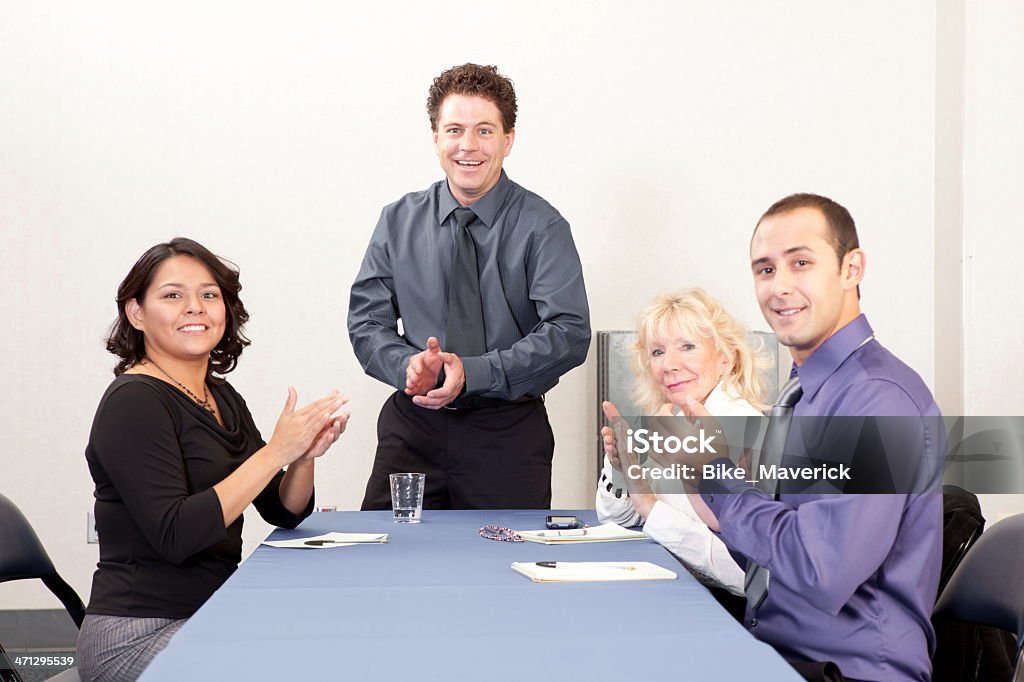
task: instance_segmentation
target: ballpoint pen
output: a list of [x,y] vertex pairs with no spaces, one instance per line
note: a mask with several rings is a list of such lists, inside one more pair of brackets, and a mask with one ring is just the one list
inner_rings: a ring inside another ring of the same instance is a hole
[[[579,567],[579,562],[562,563],[550,561],[545,561],[543,562],[536,562],[536,565],[540,567],[551,568],[557,568],[561,567],[566,568]],[[628,565],[621,565],[601,563],[591,567],[596,568],[602,568],[628,570],[637,570],[636,566]]]
[[380,544],[387,541],[382,539],[360,540],[342,540],[322,539],[306,540],[303,544],[311,546],[322,546],[330,544]]

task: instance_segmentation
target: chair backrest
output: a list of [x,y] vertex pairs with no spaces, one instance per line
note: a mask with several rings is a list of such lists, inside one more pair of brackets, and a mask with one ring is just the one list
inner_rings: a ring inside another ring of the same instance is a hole
[[1024,653],[1024,513],[1003,520],[987,529],[968,552],[956,570],[936,604],[934,616],[948,618],[987,625],[1011,632],[1017,637],[1017,654],[1014,681],[1024,675],[1021,664]]
[[[623,415],[641,415],[646,412],[633,402],[632,391],[635,380],[632,368],[633,346],[636,339],[636,332],[609,330],[596,332],[597,362],[598,369],[596,413],[598,426],[605,423],[601,404],[607,400],[613,402]],[[772,332],[749,332],[748,339],[752,347],[761,348],[772,364],[763,371],[762,378],[765,384],[765,400],[770,404],[776,399],[779,383],[779,371],[780,347],[776,337]],[[596,438],[598,470],[600,472],[604,456],[603,445]],[[788,366],[784,368],[786,377],[790,371]]]
[[85,608],[77,594],[59,575],[33,529],[21,511],[6,497],[0,494],[0,582],[25,579],[40,579],[60,600],[77,626],[80,627],[85,614]]
[[968,551],[982,534],[985,524],[979,501],[976,495],[956,485],[942,485],[944,519],[942,569],[938,592],[941,595],[953,574]]

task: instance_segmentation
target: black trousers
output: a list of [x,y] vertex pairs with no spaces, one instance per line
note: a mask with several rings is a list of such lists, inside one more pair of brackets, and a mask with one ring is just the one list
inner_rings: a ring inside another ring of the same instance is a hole
[[421,472],[426,474],[424,509],[510,509],[551,508],[551,464],[554,447],[554,439],[542,399],[461,410],[430,410],[417,406],[402,392],[395,392],[383,405],[377,423],[378,444],[374,463],[361,507],[362,511],[391,509],[389,473]]

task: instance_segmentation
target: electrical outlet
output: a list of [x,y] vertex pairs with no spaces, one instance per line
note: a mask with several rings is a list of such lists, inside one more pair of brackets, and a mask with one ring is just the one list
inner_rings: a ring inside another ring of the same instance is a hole
[[87,544],[94,544],[98,543],[98,535],[96,530],[95,517],[93,512],[87,512]]

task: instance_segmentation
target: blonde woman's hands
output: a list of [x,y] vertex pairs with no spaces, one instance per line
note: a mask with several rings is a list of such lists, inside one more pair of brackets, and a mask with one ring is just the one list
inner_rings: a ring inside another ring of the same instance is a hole
[[627,492],[635,509],[644,519],[648,517],[657,499],[649,482],[643,476],[645,469],[639,465],[638,457],[628,449],[626,432],[629,425],[621,416],[615,405],[607,401],[602,404],[604,413],[611,426],[602,428],[601,432],[605,453],[611,465],[623,474]]
[[289,386],[287,399],[268,445],[275,454],[281,467],[285,466],[300,458],[312,459],[323,454],[337,438],[347,423],[348,413],[336,416],[335,413],[348,401],[337,390],[297,410],[297,391]]
[[675,405],[670,402],[661,405],[661,407],[655,412],[655,416],[675,416]]
[[[719,423],[700,402],[688,397],[680,407],[682,412],[681,416],[666,416],[660,412],[650,420],[650,427],[664,438],[675,437],[681,443],[690,443],[691,445],[672,452],[664,450],[652,450],[650,457],[661,466],[666,468],[684,466],[689,467],[689,476],[683,479],[684,485],[688,492],[693,492],[699,484],[702,477],[705,465],[716,459],[723,457],[728,458],[730,454],[729,445],[725,438],[724,431]],[[710,446],[705,449],[705,442]]]
[[602,427],[601,430],[602,442],[605,453],[612,467],[621,473],[622,467],[618,449],[616,427],[624,433],[625,427],[625,422],[621,416],[616,406],[609,401],[602,402],[602,408],[606,418],[611,425]]

